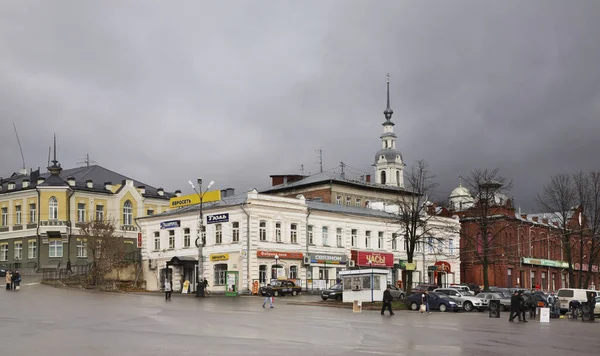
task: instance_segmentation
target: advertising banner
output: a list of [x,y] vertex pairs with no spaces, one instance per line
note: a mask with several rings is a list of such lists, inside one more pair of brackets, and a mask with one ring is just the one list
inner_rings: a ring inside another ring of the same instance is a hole
[[[200,196],[197,194],[188,195],[179,197],[174,197],[170,199],[170,208],[178,208],[198,204],[200,203]],[[202,202],[205,203],[217,201],[221,200],[221,190],[216,190],[214,191],[209,191],[203,194],[202,198]]]
[[351,252],[352,260],[354,260],[357,266],[366,267],[381,267],[392,268],[394,265],[394,255],[390,253],[385,253],[371,252],[352,250]]

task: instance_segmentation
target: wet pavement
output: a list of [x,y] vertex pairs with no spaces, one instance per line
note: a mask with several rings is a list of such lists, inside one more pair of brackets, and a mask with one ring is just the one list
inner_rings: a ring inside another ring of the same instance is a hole
[[382,316],[376,311],[365,311],[359,314],[346,309],[293,305],[288,305],[285,301],[318,300],[315,296],[305,296],[277,298],[275,309],[261,308],[262,297],[211,297],[203,299],[175,296],[167,303],[161,295],[143,294],[110,294],[60,289],[38,284],[23,285],[20,292],[0,291],[0,349],[3,355],[126,355],[261,355],[315,355],[400,355],[488,356],[525,354],[529,356],[574,355],[597,355],[600,350],[600,323],[592,324],[553,319],[548,325],[533,321],[526,323],[509,323],[507,312],[499,319],[488,318],[486,313],[434,313],[430,315],[399,310],[395,316]]

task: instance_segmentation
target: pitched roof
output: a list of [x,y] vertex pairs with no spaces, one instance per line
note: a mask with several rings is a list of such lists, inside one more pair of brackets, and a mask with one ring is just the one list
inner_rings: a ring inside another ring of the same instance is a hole
[[[243,193],[241,194],[235,195],[227,197],[222,197],[222,199],[218,201],[206,203],[202,203],[203,210],[217,208],[240,205],[247,201],[247,193]],[[138,218],[139,220],[143,219],[159,217],[166,217],[170,216],[183,214],[188,213],[195,213],[199,212],[200,208],[200,204],[197,204],[175,209],[172,209],[162,213]]]

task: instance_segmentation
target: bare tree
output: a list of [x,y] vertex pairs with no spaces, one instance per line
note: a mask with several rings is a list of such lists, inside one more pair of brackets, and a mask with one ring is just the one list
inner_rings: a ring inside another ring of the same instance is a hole
[[566,261],[569,265],[568,270],[569,282],[568,280],[569,287],[573,287],[574,275],[573,268],[572,233],[570,223],[573,216],[574,208],[577,203],[577,190],[575,186],[574,181],[569,174],[559,174],[552,177],[548,185],[544,186],[542,195],[537,198],[543,210],[552,215],[552,220],[558,223],[558,227],[561,231],[560,240]]
[[504,236],[503,231],[510,226],[505,219],[505,215],[500,211],[508,206],[503,192],[512,189],[512,181],[508,181],[505,177],[499,175],[499,170],[473,170],[467,177],[461,177],[471,192],[475,194],[476,202],[475,207],[468,212],[461,220],[475,223],[477,227],[475,232],[461,229],[461,238],[463,242],[461,249],[461,261],[468,260],[471,256],[482,265],[484,290],[489,289],[489,266],[494,263],[496,255],[495,250],[502,245],[500,236]]
[[[573,175],[574,184],[577,195],[578,205],[582,208],[583,214],[582,224],[580,227],[580,249],[579,253],[580,259],[579,282],[579,288],[588,288],[593,273],[592,266],[598,263],[600,252],[600,171],[593,171],[588,173],[580,172]],[[587,251],[587,271],[585,277],[585,284],[582,272],[584,248],[584,244],[587,244],[586,253]]]
[[115,234],[116,228],[114,222],[109,220],[95,220],[83,224],[80,228],[80,233],[82,237],[87,239],[90,245],[93,260],[90,272],[91,284],[96,285],[101,285],[104,281],[106,274],[120,267],[124,264],[124,246],[123,237]]

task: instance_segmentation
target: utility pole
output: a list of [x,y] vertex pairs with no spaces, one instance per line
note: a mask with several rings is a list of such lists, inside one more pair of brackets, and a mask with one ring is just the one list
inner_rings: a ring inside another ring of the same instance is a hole
[[304,175],[304,166],[302,163],[300,166],[301,174]]
[[320,169],[320,173],[323,173],[323,153],[322,149],[319,149],[315,151],[319,154],[319,161]]
[[340,162],[341,170],[341,178],[344,179],[345,179],[345,174],[344,170],[345,166],[344,162]]
[[78,164],[82,164],[88,167],[92,164],[97,163],[94,161],[90,160],[89,154],[86,154],[83,160],[84,161],[80,161],[76,163]]

